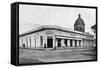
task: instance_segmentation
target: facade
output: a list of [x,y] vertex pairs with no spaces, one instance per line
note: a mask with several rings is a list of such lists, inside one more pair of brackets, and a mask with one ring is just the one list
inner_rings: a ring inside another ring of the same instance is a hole
[[26,47],[31,48],[29,47],[33,48],[40,47],[47,48],[62,47],[93,47],[94,45],[94,36],[90,34],[85,33],[77,31],[73,31],[69,29],[67,29],[57,26],[51,26],[45,25],[47,26],[42,26],[33,31],[25,33],[25,34],[20,35],[19,39],[20,41],[20,47],[24,47],[28,48]]
[[88,33],[85,33],[85,24],[83,20],[81,18],[79,13],[79,16],[74,25],[74,30],[69,29],[54,25],[46,25],[39,27],[38,28],[28,32],[24,33],[19,36],[19,43],[20,47],[29,48],[64,48],[75,47],[73,48],[77,47],[75,48],[80,47],[80,48],[87,47],[94,47],[94,36]]

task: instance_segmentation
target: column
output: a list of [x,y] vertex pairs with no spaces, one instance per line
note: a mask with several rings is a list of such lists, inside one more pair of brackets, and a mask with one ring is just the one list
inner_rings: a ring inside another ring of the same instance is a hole
[[63,45],[63,39],[61,39],[61,48]]
[[65,39],[61,39],[61,46],[64,47],[65,47],[64,40]]
[[86,40],[84,38],[83,43],[83,47],[87,46],[86,45]]
[[92,48],[93,47],[92,40],[90,41],[91,43]]
[[27,43],[26,38],[23,38],[23,47],[27,47]]
[[31,45],[32,48],[35,47],[35,41],[33,36],[32,35],[31,40],[32,40]]
[[77,47],[79,47],[79,40],[77,40]]
[[95,40],[92,40],[92,44],[94,48],[96,45],[95,44]]
[[72,46],[75,47],[75,40],[73,38],[72,42]]
[[45,49],[47,46],[47,36],[43,36],[43,45]]
[[29,38],[30,46],[29,47],[33,46],[32,45],[32,42],[31,37]]
[[39,36],[36,36],[36,47],[40,47],[39,42]]
[[88,47],[88,41],[86,39],[86,47]]
[[88,40],[88,47],[91,47],[90,42],[90,40]]
[[56,48],[58,44],[58,42],[57,38],[55,42],[56,42]]
[[38,47],[41,47],[40,42],[40,36],[38,36]]
[[87,40],[87,45],[89,48],[89,40]]
[[86,47],[88,47],[88,43],[86,39]]
[[81,47],[81,40],[79,40],[79,47]]
[[89,46],[92,47],[91,40],[89,40]]
[[31,38],[29,38],[31,37],[27,38],[27,46],[30,47],[31,47]]
[[29,41],[29,38],[26,38],[27,46],[28,48],[30,43]]
[[28,47],[28,43],[27,38],[24,39],[25,43],[25,47]]
[[83,47],[83,40],[81,40],[81,47]]
[[36,36],[34,36],[34,41],[35,45],[34,45],[36,49]]
[[70,40],[68,38],[67,42],[67,46],[70,47]]
[[87,43],[85,39],[84,47],[88,46],[87,45]]
[[85,40],[85,47],[87,47],[87,40]]
[[92,43],[95,48],[96,46],[96,39],[91,41],[93,42]]
[[56,47],[56,39],[54,35],[53,38],[53,48]]
[[77,40],[75,40],[75,47],[77,47]]

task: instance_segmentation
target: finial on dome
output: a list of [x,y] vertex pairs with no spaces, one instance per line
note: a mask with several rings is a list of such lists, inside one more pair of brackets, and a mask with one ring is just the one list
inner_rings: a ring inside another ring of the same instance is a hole
[[81,17],[81,14],[78,14],[79,17]]

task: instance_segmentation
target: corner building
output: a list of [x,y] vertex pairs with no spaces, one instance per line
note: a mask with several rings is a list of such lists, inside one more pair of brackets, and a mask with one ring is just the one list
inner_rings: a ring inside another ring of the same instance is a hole
[[28,48],[75,48],[79,47],[81,48],[94,47],[94,36],[92,34],[86,33],[85,32],[85,24],[82,18],[81,17],[80,13],[78,17],[78,18],[75,23],[74,26],[74,30],[69,29],[62,27],[54,25],[46,25],[39,27],[38,28],[27,32],[20,35],[19,36],[19,47]]

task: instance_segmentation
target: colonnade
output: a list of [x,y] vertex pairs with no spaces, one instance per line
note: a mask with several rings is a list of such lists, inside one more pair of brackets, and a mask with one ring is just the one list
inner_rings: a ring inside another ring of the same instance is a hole
[[60,38],[56,39],[56,47],[83,47],[83,41],[81,40],[69,39],[60,39],[62,41],[57,41],[60,40],[58,39]]
[[[78,39],[72,38],[74,39],[66,38],[59,38],[55,36],[51,36],[52,40],[52,45],[48,45],[52,47],[50,48],[59,47],[86,47],[94,45],[93,41],[94,42],[95,41],[91,40]],[[33,37],[25,38],[22,39],[21,37],[20,41],[20,46],[23,47],[35,47],[33,48],[37,47],[41,47],[48,48],[48,46],[47,42],[48,44],[47,40],[48,36],[44,36],[44,37],[41,38],[43,39],[39,38],[38,39],[34,37],[33,39]],[[42,44],[42,45],[41,46],[41,44]]]

